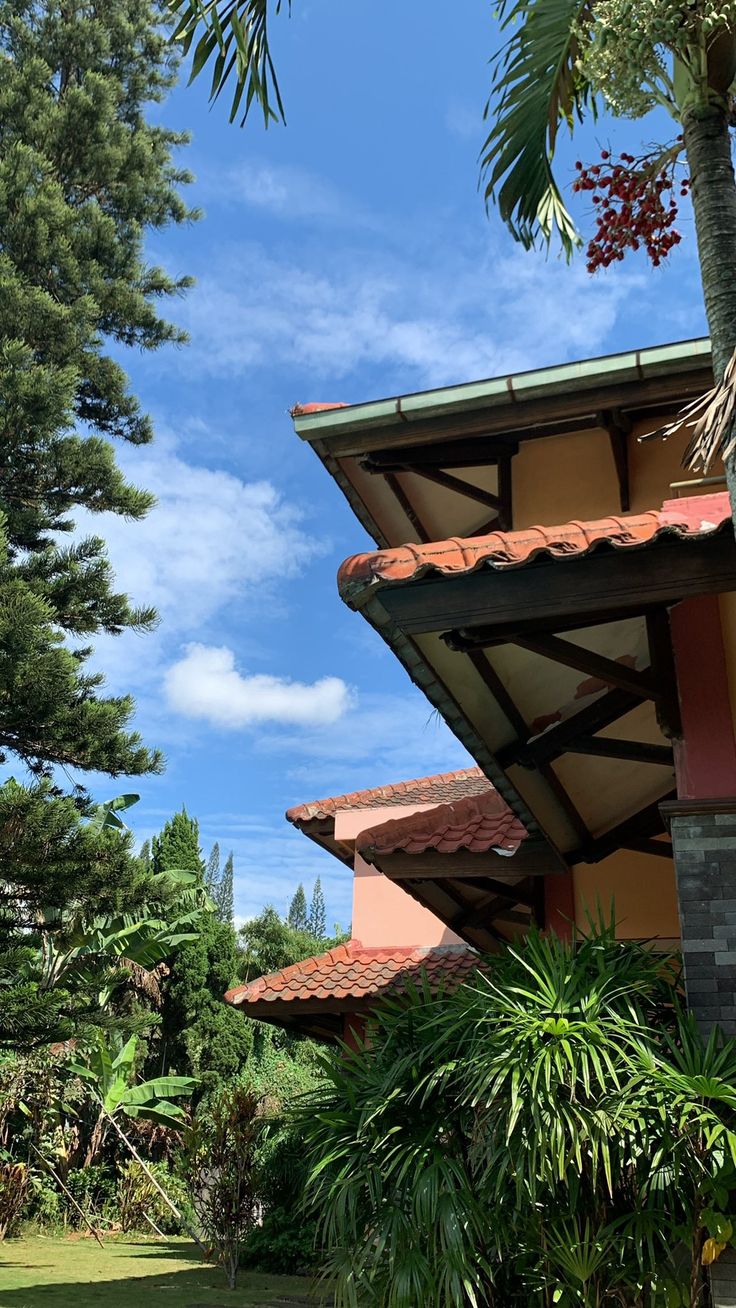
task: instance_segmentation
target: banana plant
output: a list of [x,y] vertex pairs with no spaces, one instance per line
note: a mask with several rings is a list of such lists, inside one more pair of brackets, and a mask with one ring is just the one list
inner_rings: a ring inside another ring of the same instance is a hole
[[86,1083],[99,1110],[85,1159],[85,1167],[93,1162],[103,1144],[108,1124],[121,1116],[134,1119],[141,1118],[172,1129],[179,1129],[185,1124],[186,1116],[183,1108],[171,1100],[189,1097],[199,1083],[194,1077],[166,1076],[143,1082],[135,1083],[135,1067],[138,1039],[134,1034],[123,1044],[121,1035],[114,1033],[108,1037],[98,1030],[95,1043],[85,1052],[84,1058],[67,1063],[68,1071]]

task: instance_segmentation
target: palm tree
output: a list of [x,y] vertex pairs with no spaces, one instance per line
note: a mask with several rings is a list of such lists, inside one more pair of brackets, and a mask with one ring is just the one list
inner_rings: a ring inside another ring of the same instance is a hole
[[[500,0],[497,12],[508,39],[493,60],[493,83],[486,113],[491,127],[481,155],[487,201],[495,203],[515,238],[527,247],[559,238],[568,256],[581,243],[551,168],[560,124],[570,127],[603,108],[618,116],[637,119],[657,107],[664,108],[676,126],[673,138],[626,170],[640,181],[643,200],[663,167],[671,174],[678,159],[685,164],[690,177],[706,315],[711,336],[716,381],[721,383],[736,348],[736,190],[730,144],[736,62],[736,4],[731,0],[664,0],[660,5],[642,0]],[[229,118],[244,121],[255,104],[266,122],[284,120],[283,103],[269,47],[268,22],[288,0],[169,0],[185,52],[193,46],[192,77],[212,63],[211,98],[217,98],[230,81],[234,94]],[[730,386],[705,399],[689,423],[702,416],[689,454],[691,466],[707,465],[718,451],[726,457],[731,496],[736,504],[736,472],[729,439],[735,399]]]

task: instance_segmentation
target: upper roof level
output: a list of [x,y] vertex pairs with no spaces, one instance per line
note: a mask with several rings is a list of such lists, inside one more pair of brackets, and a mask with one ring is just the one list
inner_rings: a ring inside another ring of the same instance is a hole
[[709,341],[699,339],[356,405],[302,405],[293,410],[296,433],[309,442],[341,488],[367,531],[380,547],[481,534],[625,512],[642,512],[662,503],[684,477],[679,463],[686,438],[640,444],[637,438],[672,419],[682,406],[713,384]]

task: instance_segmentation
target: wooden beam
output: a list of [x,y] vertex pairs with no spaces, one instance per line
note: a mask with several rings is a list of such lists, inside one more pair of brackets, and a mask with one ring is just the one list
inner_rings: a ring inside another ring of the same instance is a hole
[[390,474],[385,477],[386,483],[393,494],[403,512],[411,524],[418,537],[419,542],[427,543],[432,539],[403,489],[396,476]]
[[498,495],[481,488],[452,475],[428,466],[410,466],[406,470],[465,497],[471,499],[491,508],[500,509],[500,500]]
[[510,531],[513,527],[513,496],[512,473],[512,457],[510,456],[500,458],[498,462],[498,492],[500,503],[498,519],[498,529],[504,531]]
[[599,423],[608,434],[619,486],[619,496],[621,511],[628,512],[630,508],[630,489],[628,443],[628,437],[632,429],[631,419],[619,409],[602,411],[599,415]]
[[672,768],[674,764],[674,753],[672,747],[663,745],[598,736],[587,736],[576,739],[566,747],[566,752],[587,755],[660,765]]
[[629,851],[642,853],[669,859],[673,859],[673,851],[671,843],[658,841],[652,838],[640,837],[628,837],[622,847]]
[[513,644],[602,681],[609,685],[627,690],[641,699],[650,699],[656,697],[656,690],[651,670],[637,671],[624,664],[554,635],[537,636],[519,636],[513,639]]
[[446,576],[436,574],[408,583],[385,583],[372,591],[376,601],[406,635],[443,632],[450,628],[496,627],[521,629],[520,615],[524,615],[524,627],[532,632],[540,620],[555,618],[559,624],[575,621],[582,628],[588,615],[605,616],[605,609],[634,616],[646,608],[670,604],[691,595],[712,594],[736,589],[736,544],[730,525],[708,537],[677,539],[667,535],[643,548],[602,551],[567,560],[541,559],[521,567],[498,570],[483,566],[473,572]]
[[631,840],[647,839],[663,833],[665,829],[663,816],[660,811],[660,805],[669,801],[676,795],[673,789],[593,840],[587,847],[582,847],[569,856],[570,862],[597,862],[619,849],[628,847]]
[[[504,897],[509,902],[522,904],[528,907],[533,907],[536,897],[535,889],[537,882],[530,877],[524,878],[515,883],[509,882],[503,882],[489,877],[484,879],[483,884],[490,896]],[[477,882],[476,878],[456,877],[455,882],[477,888]]]
[[440,442],[406,447],[398,454],[392,448],[366,453],[359,460],[360,466],[368,473],[376,475],[402,471],[423,466],[440,469],[478,467],[488,466],[500,459],[506,459],[517,450],[519,443],[480,437],[469,440],[458,440],[444,443]]
[[472,650],[488,649],[515,642],[518,636],[552,635],[588,629],[611,624],[615,622],[645,618],[650,609],[645,606],[639,611],[632,612],[631,608],[616,610],[606,609],[593,614],[586,614],[583,620],[575,616],[566,618],[560,615],[553,615],[548,619],[539,619],[528,625],[521,614],[512,624],[495,624],[491,627],[481,624],[470,627],[455,628],[442,633],[440,638],[454,651],[466,653]]
[[531,740],[518,740],[498,751],[496,757],[501,766],[505,768],[515,762],[530,767],[535,767],[541,762],[549,762],[566,752],[568,746],[577,739],[592,735],[630,712],[639,702],[638,697],[623,689],[615,689],[605,693],[576,713],[554,725]]
[[388,854],[371,854],[370,861],[392,880],[401,881],[420,879],[496,878],[538,876],[565,872],[566,865],[560,856],[556,857],[546,840],[528,837],[510,857],[490,851],[476,853],[463,848],[451,854],[430,850],[415,854],[400,852]]
[[672,644],[669,615],[666,609],[662,608],[647,615],[646,624],[652,670],[659,692],[657,699],[657,720],[664,734],[670,738],[681,738],[682,728],[677,680]]
[[[481,652],[471,650],[468,654],[470,661],[516,732],[518,737],[526,741],[530,735],[530,728],[496,671]],[[590,839],[590,834],[582,817],[551,766],[543,763],[539,765],[539,771],[570,824],[580,842],[584,844]]]

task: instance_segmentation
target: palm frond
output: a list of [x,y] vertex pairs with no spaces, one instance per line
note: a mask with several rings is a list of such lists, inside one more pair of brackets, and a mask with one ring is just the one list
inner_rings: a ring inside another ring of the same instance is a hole
[[[278,15],[283,0],[227,0],[169,0],[169,9],[175,20],[174,40],[180,41],[186,55],[195,41],[190,82],[213,60],[210,99],[216,101],[227,82],[233,82],[233,97],[230,112],[230,122],[234,122],[243,104],[241,126],[245,121],[254,103],[261,108],[266,126],[272,121],[285,121],[284,107],[269,47],[268,20],[271,10]],[[292,0],[285,0],[290,11]]]
[[671,423],[638,437],[641,442],[657,438],[664,440],[688,431],[692,433],[682,461],[687,469],[707,473],[712,462],[719,455],[724,462],[732,455],[736,447],[736,350],[728,363],[722,378],[713,388],[684,407]]
[[511,35],[492,63],[494,79],[485,115],[493,124],[481,152],[482,175],[486,178],[485,199],[496,203],[513,236],[530,249],[540,236],[548,244],[556,229],[568,258],[580,240],[553,175],[552,162],[560,120],[564,120],[571,129],[586,107],[595,113],[595,103],[577,66],[579,50],[578,25],[591,8],[591,0],[514,0],[507,13],[501,10],[503,27],[512,29]]

